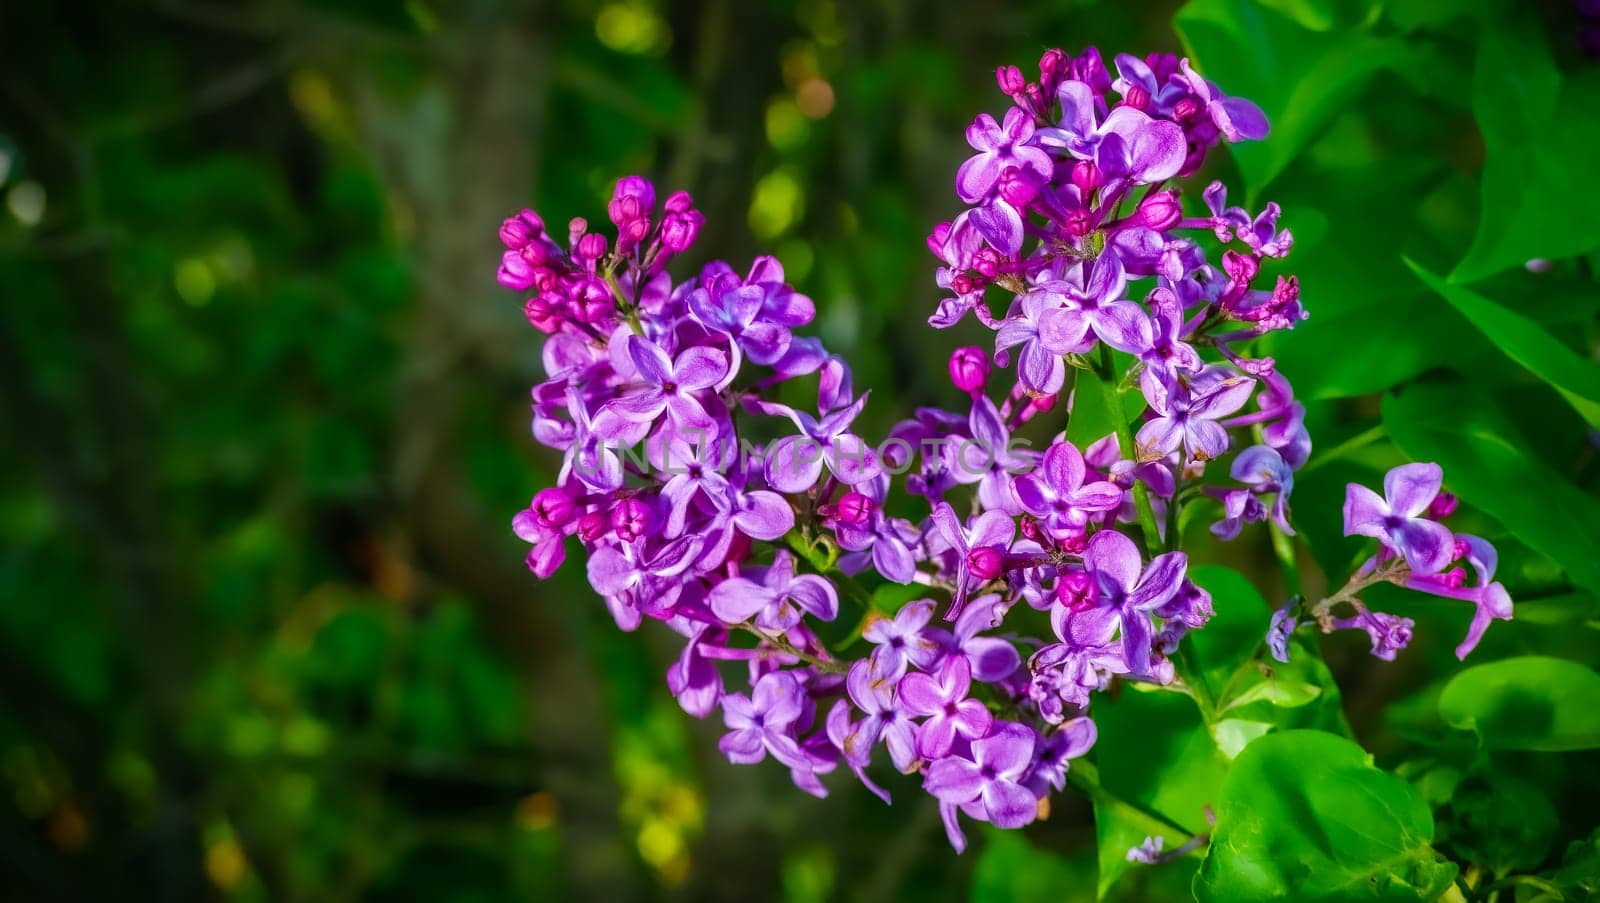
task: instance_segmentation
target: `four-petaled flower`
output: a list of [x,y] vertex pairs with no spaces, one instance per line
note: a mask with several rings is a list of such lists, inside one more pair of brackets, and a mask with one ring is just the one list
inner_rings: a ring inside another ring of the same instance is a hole
[[906,674],[899,683],[899,696],[905,711],[916,717],[926,717],[917,730],[917,751],[923,758],[934,760],[948,755],[958,735],[971,739],[981,737],[988,731],[992,721],[991,713],[981,701],[968,697],[971,681],[971,668],[966,656],[948,656],[935,675],[918,672]]
[[1036,733],[1024,724],[1002,723],[990,735],[971,742],[971,758],[950,756],[934,761],[928,769],[925,786],[929,793],[944,802],[958,804],[973,817],[981,817],[1002,828],[1020,827],[1034,820],[1037,810],[1037,798],[1024,784],[1024,777],[1033,759]]
[[1446,527],[1424,516],[1441,487],[1443,471],[1437,463],[1416,463],[1399,466],[1389,471],[1384,478],[1384,497],[1359,484],[1348,484],[1344,507],[1344,535],[1362,535],[1376,538],[1389,550],[1403,557],[1413,573],[1424,575],[1437,573],[1450,563],[1454,547],[1454,537]]

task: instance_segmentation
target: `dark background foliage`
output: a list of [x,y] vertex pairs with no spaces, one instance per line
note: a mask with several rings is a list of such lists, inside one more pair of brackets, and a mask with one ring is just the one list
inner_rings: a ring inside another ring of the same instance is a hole
[[[1592,356],[1596,299],[1595,246],[1596,73],[1580,54],[1580,5],[1542,3],[1481,20],[1434,2],[1201,1],[1172,18],[1177,4],[506,0],[334,0],[318,4],[153,0],[97,3],[13,2],[0,7],[0,467],[0,885],[9,898],[571,898],[1093,898],[1096,833],[1088,804],[1064,794],[1046,823],[950,853],[932,804],[905,778],[891,810],[844,781],[822,802],[798,794],[778,768],[729,768],[714,750],[718,726],[685,717],[662,686],[675,643],[663,630],[619,635],[575,563],[543,585],[526,572],[508,522],[557,463],[528,437],[525,391],[539,376],[539,342],[494,277],[499,219],[519,208],[600,219],[614,177],[638,171],[692,192],[709,219],[696,253],[734,262],[774,252],[820,308],[816,328],[873,393],[868,436],[918,404],[944,400],[943,357],[979,333],[938,334],[922,325],[938,296],[922,237],[957,206],[950,187],[972,115],[1001,107],[993,67],[1030,64],[1046,48],[1192,52],[1224,89],[1259,99],[1277,128],[1271,141],[1211,164],[1243,194],[1283,202],[1311,320],[1272,349],[1310,405],[1319,450],[1349,448],[1306,473],[1296,497],[1314,587],[1355,552],[1337,533],[1341,487],[1408,456],[1440,459],[1463,486],[1469,524],[1501,542],[1520,621],[1491,631],[1482,659],[1533,651],[1594,663],[1595,470],[1587,378],[1543,372],[1549,356],[1509,347],[1407,269],[1403,254],[1520,312],[1569,354]],[[1493,765],[1517,783],[1434,798],[1446,849],[1461,862],[1556,867],[1566,843],[1588,835],[1599,795],[1590,754],[1506,752]],[[1325,642],[1351,728],[1383,764],[1423,778],[1452,755],[1424,746],[1441,682],[1461,670],[1449,653],[1468,619],[1462,608],[1396,598],[1391,608],[1418,619],[1417,646],[1392,665],[1372,662],[1349,636]],[[1212,554],[1253,576],[1269,601],[1285,593],[1263,537]],[[1131,899],[1185,892],[1193,862],[1127,874],[1113,891]],[[1169,735],[1141,722],[1128,729],[1159,749]],[[1511,810],[1549,815],[1514,826],[1493,823]],[[1491,439],[1511,447],[1510,464],[1477,447]],[[1539,498],[1576,505],[1552,523]],[[1532,256],[1559,260],[1543,275],[1520,266]]]

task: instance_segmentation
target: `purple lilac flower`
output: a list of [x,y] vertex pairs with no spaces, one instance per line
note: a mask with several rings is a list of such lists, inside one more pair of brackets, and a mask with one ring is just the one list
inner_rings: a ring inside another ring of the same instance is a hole
[[831,621],[837,616],[838,604],[837,593],[833,585],[821,577],[810,574],[796,574],[793,556],[780,550],[771,565],[749,571],[751,578],[733,577],[718,584],[711,592],[708,602],[712,612],[723,621],[735,623],[753,619],[757,627],[782,632],[798,624],[807,613],[823,621]]
[[1239,409],[1248,399],[1254,387],[1254,381],[1242,375],[1227,375],[1202,383],[1181,378],[1168,386],[1157,379],[1145,379],[1144,384],[1154,417],[1143,425],[1135,438],[1140,461],[1162,458],[1182,447],[1190,461],[1202,462],[1221,456],[1229,446],[1227,432],[1217,421]]
[[776,671],[767,674],[754,684],[751,696],[728,694],[721,699],[725,724],[730,730],[719,742],[719,749],[733,762],[743,764],[761,761],[769,752],[777,759],[792,768],[808,767],[810,762],[793,735],[793,728],[804,709],[804,692],[795,676],[788,671]]
[[935,674],[916,672],[907,674],[899,681],[899,698],[907,713],[915,717],[924,718],[916,732],[918,755],[931,760],[948,755],[958,736],[970,739],[985,736],[993,718],[983,703],[968,696],[971,685],[971,668],[966,656],[948,656]]
[[972,742],[970,757],[952,755],[936,760],[929,767],[924,785],[928,792],[943,802],[959,805],[970,815],[982,818],[1001,828],[1020,827],[1033,821],[1037,811],[1037,798],[1022,782],[1032,760],[1036,734],[1032,729],[1022,724],[1002,722],[987,736]]
[[1072,442],[1061,440],[1051,445],[1038,468],[1016,480],[1015,491],[1022,508],[1036,517],[1050,534],[1058,538],[1081,535],[1090,517],[1119,508],[1123,498],[1123,490],[1113,483],[1101,480],[1085,484],[1087,472],[1083,456]]
[[1365,631],[1370,638],[1372,655],[1382,660],[1392,661],[1398,652],[1410,643],[1414,622],[1410,619],[1368,610],[1362,607],[1351,617],[1333,619],[1330,625],[1335,629],[1353,629]]
[[1065,622],[1066,632],[1060,637],[1064,643],[1081,646],[1103,646],[1117,635],[1129,670],[1135,674],[1147,674],[1151,669],[1152,627],[1149,614],[1172,599],[1181,587],[1187,567],[1187,556],[1180,551],[1159,555],[1144,568],[1135,544],[1120,532],[1101,531],[1091,539],[1084,553],[1084,562],[1092,582],[1094,607],[1075,612]]
[[1435,463],[1401,465],[1389,471],[1384,480],[1385,495],[1381,497],[1368,488],[1355,484],[1348,484],[1344,512],[1344,535],[1363,535],[1379,539],[1389,550],[1403,557],[1414,573],[1424,575],[1439,573],[1450,561],[1454,547],[1454,536],[1444,526],[1423,516],[1439,491],[1443,479],[1442,469]]
[[951,605],[945,614],[946,620],[956,620],[960,615],[970,590],[999,576],[1003,571],[1005,554],[1015,536],[1016,525],[1011,517],[1000,511],[988,511],[975,517],[964,527],[950,505],[942,503],[935,507],[930,519],[933,529],[932,534],[943,551],[948,551],[955,559],[955,589]]

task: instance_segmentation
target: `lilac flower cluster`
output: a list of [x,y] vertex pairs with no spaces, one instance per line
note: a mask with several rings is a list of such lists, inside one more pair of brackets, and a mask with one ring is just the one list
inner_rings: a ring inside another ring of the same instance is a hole
[[[1293,245],[1273,203],[1255,215],[1228,203],[1220,182],[1199,192],[1203,211],[1185,212],[1179,185],[1218,143],[1265,136],[1261,111],[1201,78],[1185,59],[1116,57],[1114,75],[1093,49],[1077,57],[1049,50],[1033,82],[1012,66],[996,74],[1012,104],[999,119],[979,115],[966,134],[975,152],[955,176],[963,211],[928,237],[946,296],[929,322],[942,329],[970,314],[995,332],[993,351],[962,347],[949,360],[950,379],[971,401],[964,411],[920,409],[875,446],[853,430],[866,402],[844,361],[798,331],[814,318],[813,302],[787,284],[778,261],[763,257],[742,273],[718,261],[675,283],[665,265],[692,245],[704,219],[681,191],[657,209],[654,186],[638,176],[620,181],[608,209],[614,242],[573,219],[563,247],[531,210],[505,221],[501,284],[527,293],[526,316],[543,333],[546,380],[533,388],[533,435],[564,456],[558,478],[513,521],[536,575],[552,574],[574,535],[586,550],[588,577],[622,630],[656,619],[685,639],[666,681],[688,713],[723,717],[722,751],[735,763],[777,759],[804,791],[825,795],[821,777],[844,768],[887,801],[867,772],[878,750],[939,800],[952,845],[964,847],[959,815],[1009,828],[1029,824],[1095,739],[1090,699],[1116,679],[1182,685],[1174,657],[1185,635],[1211,618],[1212,597],[1191,579],[1175,528],[1180,507],[1213,496],[1223,513],[1213,532],[1226,539],[1263,520],[1288,535],[1294,474],[1311,453],[1301,405],[1270,359],[1249,357],[1250,340],[1304,319],[1293,276],[1263,276]],[[1488,598],[1493,550],[1422,517],[1434,497],[1409,477],[1385,500],[1354,496],[1346,521],[1386,544],[1368,567],[1390,579],[1404,560],[1408,583],[1449,598]],[[1064,431],[1082,395],[1099,392],[1117,420],[1136,386],[1144,411],[1081,449]],[[1024,424],[1054,413],[1053,436],[1038,450],[1012,441]],[[800,379],[813,391],[816,405],[778,402],[778,387]],[[1208,463],[1232,454],[1227,481],[1202,487]],[[1479,590],[1464,589],[1455,560],[1480,568]],[[989,382],[1015,360],[1014,374],[991,398]],[[1287,610],[1273,624],[1285,642],[1296,612]],[[743,678],[732,688],[726,662],[743,662]],[[911,464],[910,448],[940,449]]]

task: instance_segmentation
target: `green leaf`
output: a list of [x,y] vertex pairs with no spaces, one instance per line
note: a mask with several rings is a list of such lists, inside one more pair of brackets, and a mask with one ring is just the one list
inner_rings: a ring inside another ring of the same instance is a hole
[[1328,21],[1327,4],[1300,2],[1282,4],[1294,11],[1296,19],[1250,0],[1194,0],[1177,13],[1173,24],[1203,75],[1218,84],[1224,93],[1246,97],[1257,103],[1267,115],[1273,130],[1268,140],[1230,146],[1252,198],[1287,167],[1379,70],[1405,64],[1411,57],[1403,43],[1353,29],[1309,30],[1300,23]]
[[1554,751],[1600,748],[1600,674],[1576,662],[1541,656],[1525,656],[1471,667],[1454,677],[1445,687],[1438,706],[1444,720],[1457,729],[1474,731],[1488,748]]
[[1322,687],[1300,681],[1267,679],[1252,686],[1229,701],[1225,711],[1256,702],[1265,701],[1279,707],[1292,708],[1307,705],[1321,695]]
[[1267,901],[1431,901],[1448,887],[1456,872],[1455,864],[1442,861],[1431,845],[1434,827],[1428,807],[1404,781],[1372,766],[1366,753],[1355,743],[1321,731],[1290,731],[1270,734],[1250,744],[1235,761],[1221,789],[1216,828],[1193,889],[1200,903]]
[[[1195,834],[1205,828],[1204,807],[1215,802],[1225,765],[1192,702],[1176,692],[1130,692],[1095,702],[1095,718],[1098,730],[1095,752],[1101,786],[1120,798],[1163,814]],[[1103,896],[1129,867],[1126,852],[1154,833],[1150,821],[1115,806],[1096,801],[1095,820],[1099,851],[1099,892]],[[1190,838],[1176,831],[1161,832],[1169,848],[1179,846]]]
[[1489,340],[1510,358],[1556,389],[1591,426],[1600,429],[1600,364],[1582,357],[1546,331],[1537,323],[1465,288],[1449,283],[1408,259],[1407,264],[1428,286],[1451,304]]
[[1497,23],[1483,29],[1473,80],[1473,107],[1486,147],[1479,228],[1470,249],[1449,277],[1454,282],[1472,282],[1534,258],[1567,258],[1600,246],[1600,194],[1583,185],[1579,174],[1591,171],[1595,148],[1600,145],[1600,73],[1588,71],[1565,84],[1537,22],[1520,15],[1516,24]]
[[1383,399],[1383,421],[1394,442],[1415,461],[1436,461],[1443,467],[1446,485],[1468,503],[1493,517],[1525,544],[1542,552],[1559,564],[1577,585],[1600,590],[1600,503],[1557,472],[1530,457],[1517,430],[1491,400],[1459,380],[1445,379],[1414,384]]

